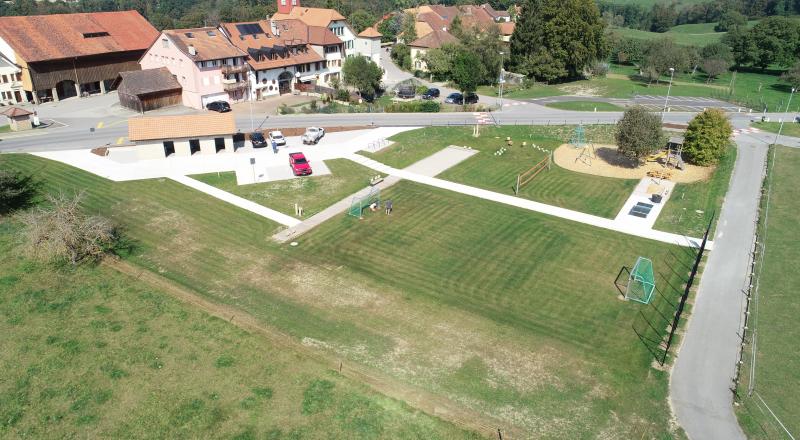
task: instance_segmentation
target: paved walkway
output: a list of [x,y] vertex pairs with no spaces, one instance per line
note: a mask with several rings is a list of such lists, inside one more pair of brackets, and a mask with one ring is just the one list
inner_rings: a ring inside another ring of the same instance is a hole
[[[452,167],[475,154],[478,150],[467,149],[455,146],[449,146],[432,155],[409,166],[405,170],[428,176],[435,176],[447,169]],[[275,240],[282,243],[299,236],[328,220],[345,212],[350,208],[353,198],[357,196],[366,196],[373,187],[367,187],[343,199],[299,224],[281,231],[273,236]],[[386,189],[400,181],[399,177],[389,176],[376,186],[382,190]]]
[[749,283],[749,266],[757,220],[761,186],[767,151],[766,141],[770,142],[775,138],[754,133],[737,136],[738,154],[733,176],[719,218],[715,241],[715,251],[710,254],[698,289],[694,306],[671,377],[670,386],[670,399],[679,423],[692,440],[744,440],[745,436],[740,427],[733,409],[732,386],[740,344],[740,335],[745,298],[743,292]]
[[294,218],[282,213],[225,191],[186,176],[169,176],[169,178],[177,182],[212,196],[216,198],[251,212],[286,226],[292,227],[300,223],[300,220]]
[[[584,213],[491,191],[440,179],[405,170],[396,169],[376,161],[357,154],[353,154],[346,157],[356,162],[385,174],[443,189],[500,203],[594,226],[626,234],[682,246],[699,247],[701,239],[656,230],[640,228],[632,228],[625,223]],[[713,242],[709,241],[706,248],[713,249]]]
[[[618,213],[614,220],[616,222],[628,224],[630,228],[637,228],[652,229],[660,213],[670,197],[675,185],[675,182],[648,177],[644,177],[637,185]],[[635,216],[630,214],[631,210],[638,204],[643,204],[650,205],[651,209],[644,218]],[[654,193],[662,194],[662,199],[660,203],[654,203],[651,198]]]

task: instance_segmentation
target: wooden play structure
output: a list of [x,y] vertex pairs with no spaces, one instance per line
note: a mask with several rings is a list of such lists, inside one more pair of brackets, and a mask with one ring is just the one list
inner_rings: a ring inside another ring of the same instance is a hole
[[683,170],[685,167],[682,157],[683,137],[677,136],[670,137],[665,148],[647,157],[646,162],[660,163],[663,167]]

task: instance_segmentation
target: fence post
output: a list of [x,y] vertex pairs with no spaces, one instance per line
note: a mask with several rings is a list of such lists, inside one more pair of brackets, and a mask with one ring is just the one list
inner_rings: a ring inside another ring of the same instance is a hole
[[516,181],[515,191],[515,195],[518,195],[519,186],[520,182],[520,175],[518,174]]

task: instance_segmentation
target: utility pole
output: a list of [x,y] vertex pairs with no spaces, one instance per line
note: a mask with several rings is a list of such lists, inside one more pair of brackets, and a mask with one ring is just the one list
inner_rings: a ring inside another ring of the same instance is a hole
[[665,104],[662,113],[661,118],[663,123],[664,118],[664,114],[667,110],[668,106],[668,102],[669,98],[675,70],[673,67],[669,67],[670,75],[670,80],[668,88],[668,92],[665,99]]
[[776,137],[774,143],[775,144],[779,143],[778,142],[779,137],[781,134],[785,118],[788,114],[789,106],[794,93],[795,93],[796,89],[794,86],[791,90],[790,96],[788,101],[787,102],[786,108],[784,114],[784,118],[781,118],[781,120],[778,133],[777,132]]

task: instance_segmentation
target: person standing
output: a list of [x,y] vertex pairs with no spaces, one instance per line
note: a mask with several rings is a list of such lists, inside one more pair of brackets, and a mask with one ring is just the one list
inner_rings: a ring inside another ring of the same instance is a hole
[[274,154],[276,154],[278,153],[278,149],[276,141],[274,140],[275,139],[271,140],[272,147]]
[[393,203],[391,199],[387,199],[385,203],[385,211],[387,215],[391,214],[391,213],[393,209]]

